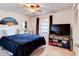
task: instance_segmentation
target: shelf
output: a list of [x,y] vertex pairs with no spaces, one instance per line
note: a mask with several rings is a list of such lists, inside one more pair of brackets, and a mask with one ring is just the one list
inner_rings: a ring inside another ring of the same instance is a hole
[[49,40],[49,44],[55,46],[64,48],[69,49],[70,48],[69,43],[69,36],[62,36],[54,35],[50,35]]

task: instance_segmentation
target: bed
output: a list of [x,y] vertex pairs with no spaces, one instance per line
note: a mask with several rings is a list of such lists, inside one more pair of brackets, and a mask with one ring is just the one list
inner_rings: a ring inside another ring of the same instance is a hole
[[35,50],[37,50],[35,49],[41,46],[46,44],[44,37],[38,35],[26,34],[16,34],[18,35],[4,36],[0,39],[0,46],[4,48],[6,50],[12,53],[14,57],[15,56],[28,56]]

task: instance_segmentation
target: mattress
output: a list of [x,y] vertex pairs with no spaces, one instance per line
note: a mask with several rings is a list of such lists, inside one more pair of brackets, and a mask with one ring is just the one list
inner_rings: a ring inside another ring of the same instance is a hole
[[7,36],[3,36],[0,40],[0,46],[1,46],[8,51],[12,53],[13,53],[14,56],[27,56],[31,54],[34,50],[40,46],[47,44],[46,43],[44,37],[38,35],[26,34],[16,34],[18,35]]

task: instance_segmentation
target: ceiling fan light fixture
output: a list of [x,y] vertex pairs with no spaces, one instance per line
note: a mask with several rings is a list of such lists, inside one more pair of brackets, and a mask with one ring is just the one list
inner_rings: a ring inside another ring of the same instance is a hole
[[30,12],[35,12],[35,9],[30,9]]
[[40,5],[36,4],[25,4],[27,3],[23,4],[23,5],[25,9],[25,11],[29,11],[33,13],[37,12],[41,12]]

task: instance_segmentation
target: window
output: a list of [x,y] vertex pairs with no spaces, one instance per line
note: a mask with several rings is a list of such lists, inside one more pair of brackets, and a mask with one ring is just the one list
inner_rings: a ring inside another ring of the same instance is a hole
[[44,33],[48,33],[49,27],[48,20],[45,20],[41,22],[41,32]]

